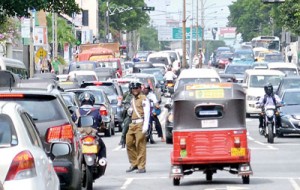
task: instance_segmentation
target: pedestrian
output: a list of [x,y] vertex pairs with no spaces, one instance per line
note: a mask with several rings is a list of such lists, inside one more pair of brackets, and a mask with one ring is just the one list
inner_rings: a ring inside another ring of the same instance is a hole
[[59,65],[61,64],[56,56],[55,58],[54,56],[54,60],[52,62],[52,70],[55,74],[59,74]]
[[144,87],[143,91],[145,95],[146,95],[150,102],[150,113],[151,111],[150,120],[149,135],[149,139],[151,144],[155,144],[155,142],[152,136],[152,125],[154,121],[155,123],[155,128],[157,132],[159,138],[161,138],[161,141],[164,142],[165,142],[163,135],[161,124],[157,116],[158,116],[158,111],[155,110],[160,110],[160,106],[157,99],[156,95],[153,93],[149,84],[145,84]]
[[292,61],[293,54],[290,48],[289,49],[287,53],[288,61],[290,64]]
[[50,73],[52,69],[52,65],[50,59],[47,59],[48,69],[48,70]]
[[148,130],[149,121],[150,117],[150,105],[149,101],[145,95],[141,93],[141,83],[137,82],[132,82],[131,84],[132,94],[133,96],[131,104],[132,110],[133,110],[131,118],[133,119],[129,126],[129,129],[126,135],[126,144],[129,161],[131,165],[126,172],[131,172],[137,169],[137,173],[146,173],[145,165],[146,167],[146,134]]
[[42,58],[41,63],[41,73],[45,73],[48,72],[48,64],[46,59],[44,58]]

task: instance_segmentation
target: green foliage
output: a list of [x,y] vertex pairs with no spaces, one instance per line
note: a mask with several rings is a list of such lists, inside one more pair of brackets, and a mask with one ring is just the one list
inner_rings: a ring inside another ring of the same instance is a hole
[[300,35],[300,7],[299,0],[284,0],[286,1],[279,6],[279,10],[280,14],[279,21],[283,26],[294,33],[298,35]]
[[[63,47],[65,43],[74,44],[76,43],[76,41],[74,33],[73,33],[71,25],[68,24],[66,20],[60,17],[58,17],[57,20],[57,37],[60,47]],[[48,36],[49,42],[50,44],[52,41],[52,14],[48,14],[46,19],[47,19]]]
[[157,51],[160,50],[160,45],[157,38],[158,37],[156,28],[144,26],[139,29],[140,39],[140,50],[145,51],[149,50],[153,50]]
[[242,34],[243,41],[250,41],[254,37],[261,35],[271,35],[272,27],[271,20],[272,10],[273,12],[272,5],[268,4],[264,4],[259,0],[236,0],[233,4],[229,6],[230,14],[228,18],[229,20],[229,25],[233,27],[237,27],[237,32]]
[[43,10],[50,12],[54,10],[55,12],[60,13],[64,13],[70,15],[75,12],[78,13],[80,10],[78,6],[75,2],[75,0],[1,0],[0,3],[0,23],[7,16],[19,16],[17,17],[29,16],[29,14],[28,10],[35,9],[36,11]]
[[58,56],[57,58],[59,62],[63,65],[66,65],[66,61],[65,60],[62,56]]
[[14,43],[16,42],[14,41],[20,38],[20,34],[19,30],[20,26],[20,21],[18,19],[10,17],[6,17],[5,20],[5,22],[1,23],[0,24],[0,43],[2,40],[2,42],[10,40]]

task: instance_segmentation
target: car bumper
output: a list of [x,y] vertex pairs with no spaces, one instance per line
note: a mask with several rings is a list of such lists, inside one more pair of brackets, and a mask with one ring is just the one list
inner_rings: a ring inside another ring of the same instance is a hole
[[73,163],[69,161],[58,161],[56,160],[52,162],[59,179],[61,188],[72,189],[77,189],[77,185],[81,185],[81,171],[77,168],[75,168]]
[[44,180],[39,177],[35,177],[26,179],[19,180],[5,181],[3,185],[4,189],[5,190],[15,190],[19,189],[42,190],[58,190],[60,189],[59,184],[59,179],[54,174],[54,181],[42,181]]
[[300,120],[298,120],[286,118],[283,117],[282,120],[282,127],[281,127],[277,129],[279,133],[284,134],[300,134]]
[[258,101],[246,101],[246,113],[249,114],[257,114],[261,113],[261,108],[256,108],[256,102]]

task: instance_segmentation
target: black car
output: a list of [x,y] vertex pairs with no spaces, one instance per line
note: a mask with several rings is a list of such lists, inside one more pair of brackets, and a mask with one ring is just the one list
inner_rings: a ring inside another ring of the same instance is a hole
[[278,128],[278,132],[279,136],[283,136],[285,134],[300,134],[300,90],[299,88],[297,89],[288,89],[284,91],[281,98],[284,103],[284,106],[280,108],[282,127]]
[[81,162],[82,158],[81,149],[81,145],[76,126],[72,120],[69,111],[65,105],[61,96],[57,92],[53,93],[42,89],[25,89],[19,88],[3,89],[0,90],[0,101],[11,101],[20,104],[30,114],[33,119],[40,134],[41,139],[45,146],[45,151],[50,151],[50,143],[59,140],[69,142],[71,145],[71,151],[69,155],[54,158],[53,163],[54,168],[60,180],[61,188],[64,189],[81,189]]
[[94,95],[95,99],[95,102],[94,107],[100,109],[100,113],[102,118],[102,120],[105,124],[104,128],[100,128],[100,132],[104,132],[104,134],[106,137],[110,137],[110,136],[115,134],[114,126],[114,112],[109,100],[107,96],[104,91],[99,89],[94,89],[81,88],[77,89],[68,89],[67,92],[71,93],[71,92],[75,93],[77,98],[78,98],[81,93],[85,92],[89,92]]
[[121,125],[123,121],[122,115],[123,111],[122,98],[123,100],[123,92],[121,88],[116,82],[100,81],[95,81],[93,82],[83,82],[85,83],[81,84],[81,88],[95,89],[99,89],[103,90],[106,94],[109,100],[114,112],[115,117],[114,118],[114,125],[116,125],[112,128],[118,127],[120,133],[122,130],[122,129]]
[[289,76],[282,78],[278,87],[276,90],[276,94],[280,97],[282,96],[284,91],[287,89],[291,89],[300,88],[300,76]]
[[247,69],[251,69],[251,65],[245,64],[229,64],[225,67],[224,72],[224,74],[231,74],[235,76],[235,78],[236,82],[241,83],[243,82],[244,74]]

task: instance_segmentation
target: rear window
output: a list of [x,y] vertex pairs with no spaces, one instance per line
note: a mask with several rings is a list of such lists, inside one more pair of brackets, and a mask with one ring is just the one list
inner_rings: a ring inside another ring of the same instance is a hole
[[104,86],[100,85],[98,86],[88,86],[85,88],[92,89],[100,89],[104,91],[108,96],[115,95],[117,95],[117,92],[113,85],[108,86]]
[[69,70],[69,72],[79,70],[89,70],[87,71],[92,70],[90,71],[94,70],[95,66],[93,63],[82,63],[78,64],[79,63],[75,64],[71,64]]
[[218,78],[183,78],[179,80],[179,82],[178,87],[188,84],[192,83],[196,83],[200,84],[201,83],[213,83],[220,82]]
[[[92,91],[88,91],[90,93],[94,95],[95,99],[95,104],[101,104],[105,101],[102,93],[100,92]],[[77,92],[73,92],[76,94],[77,98],[78,98],[81,93],[85,92],[87,91],[79,91]]]
[[4,114],[0,114],[0,148],[3,147],[5,147],[13,145],[17,145],[17,138],[14,127],[13,123],[11,119],[8,115]]
[[15,102],[19,104],[24,107],[26,111],[30,114],[33,119],[38,122],[43,122],[66,119],[65,118],[65,113],[57,99],[43,99],[37,98],[39,99],[5,99],[5,101],[10,101]]
[[99,61],[100,67],[106,67],[118,69],[118,62],[116,61],[101,61],[100,63]]

